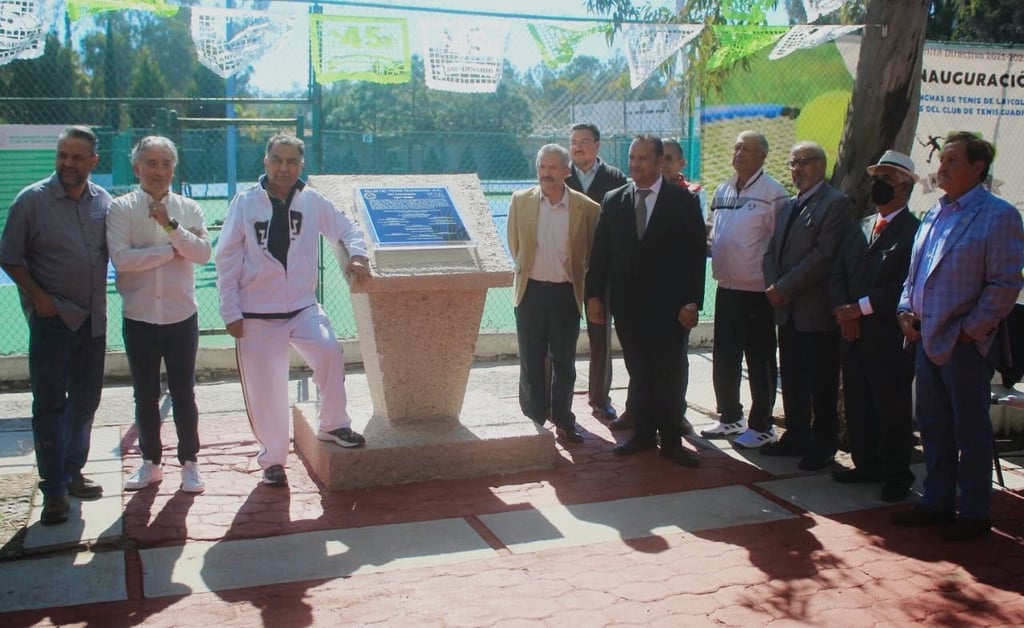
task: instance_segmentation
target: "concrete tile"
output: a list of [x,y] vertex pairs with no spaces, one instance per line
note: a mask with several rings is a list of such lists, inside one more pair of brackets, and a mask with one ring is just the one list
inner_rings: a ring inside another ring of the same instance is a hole
[[0,572],[0,612],[71,606],[123,600],[127,600],[124,553],[120,551],[107,552],[84,552],[66,553],[56,556],[5,562]]
[[[763,482],[758,486],[797,506],[815,514],[827,515],[891,505],[879,499],[880,484],[842,484],[834,481],[829,473],[823,473]],[[925,474],[924,464],[917,464],[910,467],[917,478],[907,503],[915,502],[922,492],[922,485]]]
[[26,473],[32,472],[35,467],[34,443],[32,431],[13,431],[9,432],[0,432],[0,475]]
[[478,517],[513,553],[525,553],[556,547],[571,546],[623,539],[632,539],[750,523],[772,521],[794,517],[791,513],[744,487],[733,486],[720,488],[569,506],[559,506],[486,515]]
[[120,427],[100,427],[93,430],[89,461],[83,471],[85,475],[103,486],[104,492],[103,497],[97,500],[84,501],[71,497],[71,512],[68,522],[54,526],[43,526],[39,524],[43,495],[37,490],[33,499],[33,507],[23,547],[30,551],[53,547],[71,546],[86,542],[119,538],[122,534],[122,487],[123,483],[120,453]]
[[335,578],[494,557],[495,553],[464,519],[445,519],[433,521],[303,533],[257,539],[219,542],[191,542],[184,546],[166,547],[140,551],[143,567],[143,588],[146,597],[161,597],[240,588],[278,583]]

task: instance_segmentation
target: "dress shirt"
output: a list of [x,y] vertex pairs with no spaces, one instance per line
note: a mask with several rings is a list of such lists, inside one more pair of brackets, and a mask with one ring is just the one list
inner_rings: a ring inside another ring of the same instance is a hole
[[600,157],[594,159],[595,160],[591,168],[585,171],[581,169],[574,164],[572,167],[576,174],[581,186],[583,192],[586,194],[595,178],[601,162]]
[[211,240],[205,228],[201,209],[195,201],[170,192],[162,201],[167,208],[168,216],[177,220],[180,226],[169,234],[149,214],[150,203],[157,202],[141,188],[112,201],[107,220],[107,241],[116,274],[116,286],[122,297],[124,317],[132,320],[161,325],[179,322],[196,313],[194,265],[208,263],[211,253]]
[[967,206],[982,188],[980,184],[955,201],[951,201],[947,195],[942,196],[939,200],[937,211],[939,212],[932,224],[923,245],[916,268],[910,270],[915,275],[911,286],[910,303],[913,312],[919,316],[923,313],[924,288],[926,281],[938,259],[938,254],[942,249],[946,240],[956,223],[955,216],[963,207]]
[[553,205],[542,192],[537,224],[537,247],[529,275],[530,279],[549,282],[561,283],[570,281],[568,252],[569,226],[568,192],[564,190],[561,199]]
[[645,232],[648,225],[664,179],[659,175],[655,182],[648,188],[643,188],[634,184],[634,194],[637,189],[645,189],[649,190],[649,193],[644,200],[646,209]]
[[[905,207],[890,213],[887,217],[883,217],[880,213],[876,217],[876,222],[873,231],[880,231],[879,224],[883,225],[882,229],[898,216],[905,208]],[[872,307],[869,296],[863,296],[858,300],[858,304],[863,316],[867,316],[873,314],[873,307]]]

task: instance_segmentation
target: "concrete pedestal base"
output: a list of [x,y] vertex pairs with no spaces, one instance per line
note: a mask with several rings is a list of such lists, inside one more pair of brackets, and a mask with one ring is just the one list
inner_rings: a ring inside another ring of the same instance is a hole
[[314,403],[296,404],[293,408],[294,442],[296,451],[312,470],[314,477],[330,490],[370,487],[437,479],[452,479],[477,477],[553,467],[558,457],[553,433],[539,428],[520,414],[515,404],[486,393],[468,391],[459,420],[425,421],[396,424],[376,416],[365,423],[354,421],[353,428],[367,437],[367,446],[355,450],[316,440],[317,425],[316,410]]

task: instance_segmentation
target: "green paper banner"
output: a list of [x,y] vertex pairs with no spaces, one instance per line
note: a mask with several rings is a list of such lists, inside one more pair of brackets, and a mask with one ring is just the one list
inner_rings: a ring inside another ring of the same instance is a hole
[[411,57],[407,21],[403,18],[377,18],[315,14],[310,16],[310,33],[311,53],[315,79],[322,84],[342,80],[356,80],[388,84],[404,83],[411,80]]
[[138,10],[151,12],[161,16],[167,17],[175,15],[179,11],[180,6],[167,4],[162,0],[67,0],[67,9],[69,17],[73,21],[103,12],[115,10]]
[[576,48],[581,41],[592,35],[603,32],[605,28],[599,25],[582,30],[573,30],[542,23],[538,24],[528,23],[527,28],[537,45],[545,65],[553,69],[566,64],[574,57]]

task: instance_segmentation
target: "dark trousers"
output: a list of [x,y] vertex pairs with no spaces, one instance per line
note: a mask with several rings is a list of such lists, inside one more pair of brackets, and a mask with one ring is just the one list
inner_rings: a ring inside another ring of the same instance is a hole
[[[573,390],[576,377],[575,362],[576,346],[580,329],[580,315],[571,283],[554,283],[529,280],[523,299],[515,309],[520,368],[519,400],[523,414],[542,426],[549,417],[557,426],[569,428],[575,425],[575,418],[571,410]],[[550,359],[550,372],[546,367],[546,359]]]
[[743,419],[743,407],[740,400],[740,388],[742,376],[742,363],[745,356],[752,403],[748,417],[748,427],[764,433],[773,426],[772,412],[775,404],[778,369],[776,361],[776,334],[773,308],[764,293],[729,289],[718,287],[714,315],[713,384],[722,423],[732,423]]
[[179,462],[195,461],[199,449],[198,424],[198,412],[194,395],[195,367],[199,336],[197,313],[180,322],[161,325],[126,319],[122,320],[126,354],[132,378],[136,410],[135,419],[139,434],[139,444],[144,459],[159,465],[162,457],[161,427],[162,419],[160,411],[161,384],[160,365],[164,362],[178,440],[177,455]]
[[884,481],[914,481],[909,468],[913,445],[912,385],[914,374],[914,358],[910,353],[897,347],[884,353],[865,345],[872,340],[864,337],[848,346],[841,359],[846,425],[854,464],[858,469],[877,475]]
[[[590,405],[603,408],[610,404],[610,391],[613,372],[610,346],[611,342],[611,324],[597,324],[587,320],[587,331],[590,354],[588,376],[588,398]],[[609,301],[607,297],[603,301],[606,305]]]
[[921,504],[933,510],[952,512],[956,509],[956,494],[959,487],[960,497],[959,512],[962,517],[977,518],[988,517],[991,509],[993,452],[993,432],[990,416],[991,381],[994,371],[992,364],[987,358],[980,355],[974,342],[956,346],[949,361],[941,366],[931,361],[922,348],[918,348],[915,367],[916,379],[916,412],[927,468]]
[[636,420],[634,438],[643,441],[652,441],[659,436],[662,448],[669,449],[682,447],[680,418],[683,414],[683,375],[682,368],[689,332],[673,321],[673,325],[653,325],[643,321],[630,322],[616,321],[616,330],[622,347],[625,364],[629,377],[626,412]]
[[779,328],[779,343],[782,392],[787,432],[784,438],[794,446],[812,453],[827,455],[834,454],[837,448],[838,418],[839,342],[838,330],[821,332],[804,332],[796,330],[790,321]]
[[33,395],[32,424],[36,457],[40,479],[40,488],[46,496],[66,495],[68,483],[81,472],[88,459],[93,418],[100,401],[103,381],[106,344],[104,336],[94,338],[91,334],[91,319],[87,318],[76,331],[70,330],[58,316],[40,317],[33,314],[30,318],[29,375]]

